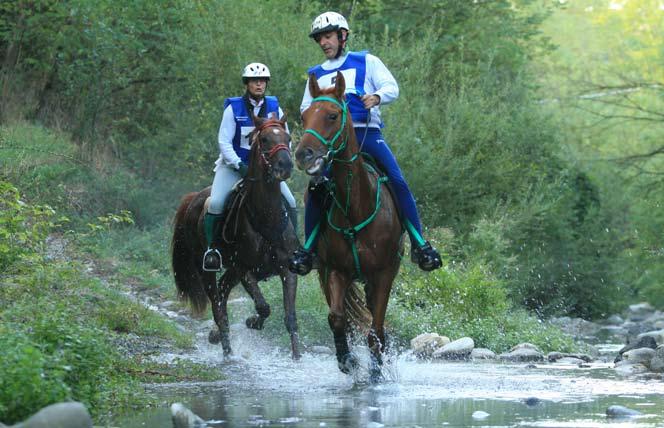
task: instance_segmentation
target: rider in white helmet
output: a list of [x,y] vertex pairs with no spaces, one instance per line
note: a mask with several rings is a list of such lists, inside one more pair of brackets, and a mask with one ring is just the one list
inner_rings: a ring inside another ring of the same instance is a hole
[[[326,59],[322,64],[311,67],[308,71],[310,78],[316,78],[319,86],[323,88],[333,87],[337,72],[343,73],[346,84],[346,101],[352,117],[357,139],[361,144],[361,150],[374,158],[389,178],[402,217],[402,221],[411,239],[411,258],[422,270],[429,271],[439,268],[442,264],[439,253],[422,236],[422,229],[414,198],[395,158],[380,131],[383,126],[379,107],[393,102],[399,96],[399,89],[396,80],[380,59],[366,51],[346,52],[345,49],[350,29],[346,19],[341,14],[334,12],[325,12],[314,19],[309,36],[319,45]],[[299,249],[294,253],[289,267],[293,272],[303,275],[311,270],[315,245],[315,236],[310,241],[309,236],[323,219],[319,198],[311,197],[306,201],[305,214],[305,242],[310,246]],[[308,108],[312,100],[307,81],[300,109],[301,113]]]
[[[223,210],[228,195],[236,182],[246,175],[250,150],[249,134],[255,127],[249,113],[252,109],[255,116],[264,117],[275,115],[281,119],[284,114],[276,97],[266,95],[267,86],[271,76],[269,69],[265,64],[255,62],[246,65],[241,76],[245,87],[245,94],[240,97],[227,98],[224,103],[224,109],[218,135],[220,155],[216,162],[215,172],[208,209],[205,216],[204,225],[208,247],[203,260],[203,269],[207,271],[219,271],[221,267],[221,230],[224,220]],[[295,199],[285,182],[281,181],[281,192],[288,205],[289,215],[295,227],[297,219]]]

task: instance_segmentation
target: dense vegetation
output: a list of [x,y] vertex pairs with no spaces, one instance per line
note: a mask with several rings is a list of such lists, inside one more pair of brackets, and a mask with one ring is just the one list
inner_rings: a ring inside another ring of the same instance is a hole
[[[18,420],[35,407],[66,398],[81,399],[103,413],[100,403],[131,396],[134,366],[112,352],[112,341],[125,334],[179,337],[138,305],[128,305],[80,266],[47,257],[46,237],[55,234],[70,242],[70,260],[93,256],[117,282],[139,283],[171,299],[174,293],[167,262],[170,218],[182,193],[208,185],[217,151],[216,134],[223,98],[241,93],[240,70],[252,60],[268,63],[273,75],[269,91],[279,96],[297,140],[299,103],[306,78],[306,67],[321,60],[321,54],[306,36],[312,16],[328,8],[350,17],[352,50],[369,48],[385,62],[400,83],[401,99],[384,109],[386,135],[416,195],[430,236],[445,255],[445,268],[426,276],[405,262],[394,291],[389,316],[398,344],[423,331],[436,331],[454,338],[470,334],[479,345],[500,351],[526,339],[549,350],[571,349],[573,343],[535,318],[556,315],[604,317],[641,298],[664,308],[662,137],[663,88],[662,53],[658,32],[664,27],[664,13],[653,0],[626,1],[623,10],[608,10],[604,0],[574,2],[422,0],[405,3],[394,0],[301,2],[296,0],[251,2],[222,1],[40,0],[0,4],[0,327],[0,367],[0,421]],[[312,275],[301,282],[298,303],[305,345],[329,340],[324,304]],[[290,183],[300,197],[307,178],[298,172]],[[268,327],[281,337],[279,303]],[[268,296],[278,303],[279,287],[271,287]],[[92,349],[108,349],[103,355],[89,355]],[[105,385],[91,395],[90,385]]]

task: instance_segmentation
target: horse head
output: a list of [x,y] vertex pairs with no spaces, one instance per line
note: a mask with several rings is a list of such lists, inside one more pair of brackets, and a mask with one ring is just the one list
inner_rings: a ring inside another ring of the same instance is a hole
[[321,89],[314,74],[309,75],[309,90],[312,97],[312,103],[302,114],[304,132],[295,154],[296,161],[299,168],[310,175],[321,175],[325,170],[327,165],[337,153],[341,152],[346,147],[348,135],[342,135],[350,120],[344,97],[345,87],[345,81],[342,73],[338,71],[335,80],[335,86],[327,89]]
[[268,179],[273,177],[280,181],[290,178],[293,167],[289,145],[290,145],[290,136],[286,130],[286,121],[285,116],[280,120],[273,117],[267,119],[255,116],[252,111],[252,118],[256,127],[250,138],[252,148],[251,155],[252,161],[250,167],[249,176],[254,177],[255,168],[261,168],[267,175]]

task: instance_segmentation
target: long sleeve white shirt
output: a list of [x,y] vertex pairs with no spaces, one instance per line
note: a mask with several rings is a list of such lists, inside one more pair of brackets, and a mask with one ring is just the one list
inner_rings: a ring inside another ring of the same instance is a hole
[[[233,141],[236,131],[236,124],[232,106],[228,105],[224,111],[218,134],[218,142],[220,151],[220,155],[216,163],[217,166],[223,164],[231,166],[236,169],[239,168],[240,158],[235,151],[233,147]],[[248,98],[254,109],[254,115],[258,116],[265,99],[261,99],[258,103],[253,98]],[[254,128],[243,127],[241,138],[245,139]],[[280,106],[278,109],[279,119],[283,118],[284,114]],[[289,132],[287,124],[286,131]]]
[[[386,105],[397,99],[399,95],[399,88],[395,78],[379,58],[371,54],[366,54],[366,68],[364,84],[364,92],[369,95],[374,94],[380,96],[380,104],[371,109],[370,116],[369,127],[379,127],[382,122],[379,105]],[[343,64],[349,54],[345,54],[336,59],[327,60],[320,66],[325,70],[334,70]],[[307,82],[300,108],[300,113],[308,108],[311,103],[312,97],[309,91],[308,80]],[[367,125],[366,123],[354,123],[354,127],[363,127]]]

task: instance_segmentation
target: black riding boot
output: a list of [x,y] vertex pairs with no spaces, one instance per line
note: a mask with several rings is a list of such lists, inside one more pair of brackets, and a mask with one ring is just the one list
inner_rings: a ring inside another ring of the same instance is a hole
[[302,276],[308,274],[311,270],[313,266],[313,252],[309,250],[303,248],[299,248],[294,252],[289,265],[289,270],[292,272]]
[[221,237],[224,218],[223,214],[212,214],[206,212],[204,220],[204,227],[208,248],[203,257],[203,270],[206,271],[217,272],[221,270],[222,264],[221,254],[220,250],[221,246]]
[[431,271],[440,268],[442,265],[441,257],[437,250],[431,246],[428,241],[421,246],[417,246],[413,245],[411,248],[411,258],[412,262],[417,264],[423,271]]

